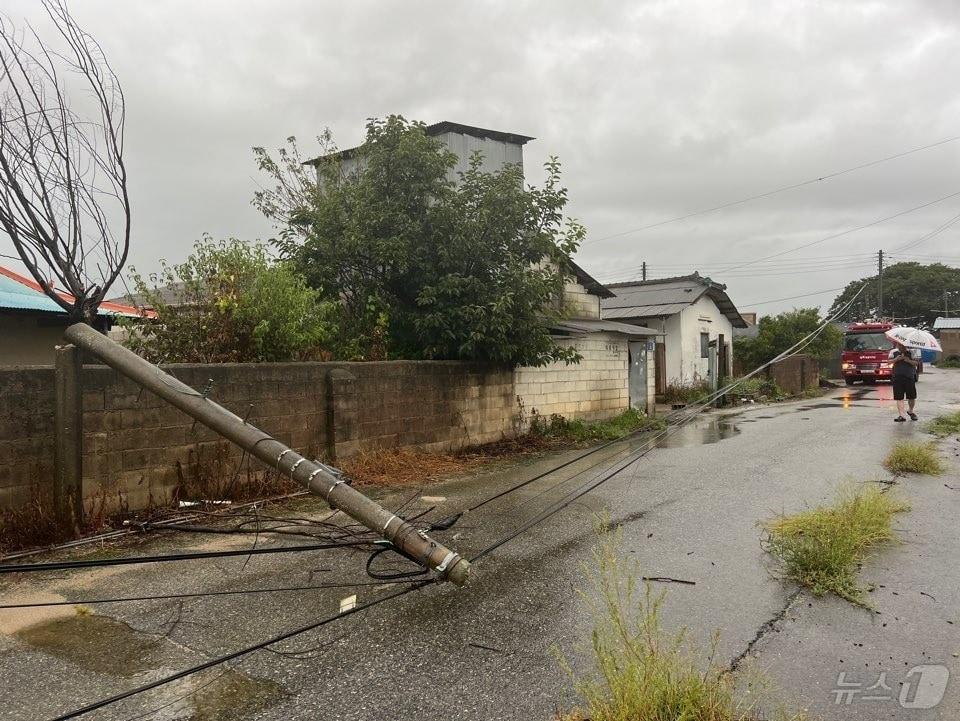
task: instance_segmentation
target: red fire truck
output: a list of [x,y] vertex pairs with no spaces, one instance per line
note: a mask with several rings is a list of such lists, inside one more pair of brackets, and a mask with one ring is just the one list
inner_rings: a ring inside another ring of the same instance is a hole
[[879,380],[891,380],[892,366],[887,356],[894,345],[885,335],[886,331],[895,326],[891,323],[881,322],[852,323],[845,332],[841,359],[842,373],[847,386],[857,381],[872,384]]

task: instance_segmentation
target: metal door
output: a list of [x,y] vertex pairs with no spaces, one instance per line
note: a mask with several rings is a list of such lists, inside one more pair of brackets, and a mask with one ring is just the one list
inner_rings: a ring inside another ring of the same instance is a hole
[[628,345],[630,365],[628,381],[630,406],[635,409],[646,412],[647,408],[647,342],[629,342]]

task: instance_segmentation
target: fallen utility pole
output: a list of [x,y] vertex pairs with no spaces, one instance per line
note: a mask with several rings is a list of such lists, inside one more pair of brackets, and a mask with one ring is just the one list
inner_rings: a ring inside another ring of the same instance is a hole
[[435,571],[443,578],[461,587],[466,583],[470,565],[468,561],[354,489],[329,471],[326,466],[306,458],[192,388],[85,324],[71,325],[64,334],[68,340],[209,428],[242,448],[265,464],[278,470],[313,493],[321,496],[331,505],[386,539],[402,554]]

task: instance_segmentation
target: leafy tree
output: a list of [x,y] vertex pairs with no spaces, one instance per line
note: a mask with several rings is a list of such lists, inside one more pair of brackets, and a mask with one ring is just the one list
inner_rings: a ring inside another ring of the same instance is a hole
[[276,185],[257,194],[253,203],[278,224],[280,254],[302,271],[310,284],[341,305],[337,354],[344,358],[373,359],[384,357],[480,360],[513,364],[538,365],[557,360],[572,362],[579,358],[573,349],[559,347],[549,332],[550,322],[562,316],[561,298],[571,255],[585,236],[583,226],[562,216],[568,193],[560,184],[560,164],[553,158],[546,164],[547,179],[542,188],[523,188],[522,168],[513,165],[495,173],[481,172],[481,158],[476,156],[456,184],[451,178],[456,159],[439,140],[427,136],[424,124],[393,116],[368,123],[366,142],[347,157],[333,153],[328,134],[320,138],[327,155],[315,162],[315,178],[305,169],[293,138],[275,161],[263,148],[254,149],[260,166]]
[[[904,262],[892,265],[885,269],[883,278],[884,316],[905,324],[925,328],[931,327],[936,317],[943,314],[944,300],[945,291],[951,302],[960,304],[960,268],[953,268],[940,263],[925,265],[914,262]],[[834,301],[829,314],[837,312],[853,298],[864,282],[868,285],[841,320],[854,321],[877,318],[879,314],[878,303],[878,279],[876,275],[850,282]]]
[[169,266],[165,263],[161,272],[145,278],[133,270],[132,279],[143,304],[157,311],[157,321],[129,324],[128,347],[153,362],[277,362],[325,358],[324,348],[331,331],[332,304],[321,300],[319,292],[308,287],[305,281],[288,264],[271,261],[263,245],[251,245],[236,239],[217,242],[207,236],[195,244],[193,253],[184,264]]
[[[817,308],[803,308],[761,318],[758,325],[758,334],[756,338],[742,337],[736,338],[734,342],[734,352],[744,370],[751,370],[771,360],[793,346],[815,330],[823,323]],[[842,343],[842,331],[835,325],[830,323],[802,352],[826,361],[838,353]]]

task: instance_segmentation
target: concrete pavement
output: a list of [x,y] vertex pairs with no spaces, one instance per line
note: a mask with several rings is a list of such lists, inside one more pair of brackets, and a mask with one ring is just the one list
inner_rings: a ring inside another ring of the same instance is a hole
[[[413,593],[278,645],[285,655],[263,651],[97,712],[88,718],[107,719],[162,719],[261,719],[545,719],[576,702],[554,653],[560,651],[581,671],[589,669],[589,614],[577,593],[594,541],[593,518],[604,512],[623,527],[624,552],[637,559],[644,574],[694,580],[695,586],[668,584],[664,616],[669,628],[688,627],[693,641],[705,648],[713,631],[720,632],[719,659],[749,657],[777,688],[774,698],[823,718],[952,720],[960,716],[960,569],[956,520],[960,507],[960,475],[956,439],[940,443],[951,469],[948,476],[900,479],[897,488],[914,507],[897,521],[903,543],[872,557],[861,574],[880,613],[874,615],[838,600],[811,598],[776,578],[760,545],[759,520],[830,500],[839,483],[891,479],[880,463],[895,439],[922,437],[918,424],[894,424],[889,386],[856,387],[813,401],[755,408],[731,417],[706,416],[600,488],[475,564],[473,581],[465,590],[441,585]],[[0,611],[0,672],[5,690],[0,719],[43,719],[336,612],[348,589],[90,606],[94,615],[78,614],[70,605],[43,612]],[[205,591],[361,579],[365,554],[337,551],[205,561],[0,579],[3,601]],[[551,502],[616,462],[640,444],[625,441],[468,515],[439,537],[468,556],[510,532]],[[442,517],[557,463],[553,455],[430,486],[424,493],[443,501],[415,501],[408,513],[437,505],[430,518]],[[117,555],[213,547],[243,547],[250,539],[167,534],[110,549]],[[960,406],[960,372],[930,370],[920,383],[922,417]],[[944,698],[934,709],[903,708],[898,683],[908,683],[907,706],[927,697],[910,690],[919,681],[937,684],[938,665],[952,672]],[[283,507],[291,515],[323,514],[323,504],[309,498]],[[356,589],[361,603],[391,590],[365,585]],[[409,490],[384,494],[382,501],[395,507],[409,497]]]

